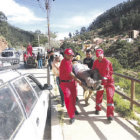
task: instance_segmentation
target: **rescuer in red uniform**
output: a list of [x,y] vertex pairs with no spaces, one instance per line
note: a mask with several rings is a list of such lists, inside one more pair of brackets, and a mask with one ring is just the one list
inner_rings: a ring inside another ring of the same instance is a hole
[[72,70],[72,59],[74,55],[73,51],[71,50],[73,49],[67,48],[69,49],[65,49],[64,54],[64,58],[61,62],[59,69],[60,73],[60,86],[63,92],[64,96],[65,103],[67,110],[67,112],[70,118],[70,124],[72,124],[75,120],[75,114],[77,115],[79,114],[78,111],[77,111],[75,106],[76,102],[77,91],[76,84],[76,80],[81,86],[81,81],[78,79],[76,77],[73,73]]
[[[106,90],[107,102],[107,118],[109,121],[113,120],[114,112],[114,107],[113,98],[115,90],[114,85],[114,81],[112,76],[113,72],[113,70],[111,62],[104,57],[104,53],[102,49],[98,49],[97,48],[96,53],[97,60],[94,61],[93,68],[91,69],[98,69],[99,72],[102,77],[102,84]],[[104,90],[99,90],[101,91],[97,91],[96,98],[96,109],[95,114],[97,114],[98,116],[100,109],[101,111],[101,105],[103,97],[103,94]]]

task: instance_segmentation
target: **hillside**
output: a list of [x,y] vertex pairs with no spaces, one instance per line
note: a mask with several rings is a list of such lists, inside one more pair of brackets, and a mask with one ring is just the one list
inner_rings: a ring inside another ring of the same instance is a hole
[[26,43],[31,42],[33,41],[35,37],[34,33],[22,30],[18,28],[11,26],[7,21],[7,17],[3,14],[5,13],[0,12],[0,35],[1,35],[6,38],[6,39],[8,42],[9,46],[14,46],[12,47],[19,45],[24,45]]
[[96,18],[96,20],[92,22],[90,26],[88,28],[89,31],[100,29],[99,34],[104,35],[118,34],[123,33],[130,30],[140,30],[140,0],[129,0],[126,2],[120,3],[120,4],[114,7],[113,7],[102,14]]

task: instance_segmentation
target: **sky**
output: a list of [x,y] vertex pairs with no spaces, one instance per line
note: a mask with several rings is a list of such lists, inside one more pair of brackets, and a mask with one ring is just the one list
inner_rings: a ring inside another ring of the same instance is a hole
[[1,11],[6,15],[8,19],[8,23],[9,23],[15,27],[28,31],[33,31],[39,30],[43,33],[47,33],[47,12],[44,6],[45,6],[45,1],[49,1],[50,3],[49,21],[50,25],[50,31],[54,33],[56,33],[58,41],[60,39],[64,39],[64,37],[68,37],[69,32],[73,33],[72,34],[76,32],[76,30],[80,31],[81,27],[85,27],[87,28],[96,18],[98,16],[107,10],[123,2],[125,2],[128,0],[54,0],[56,1],[50,0],[0,0],[0,11]]

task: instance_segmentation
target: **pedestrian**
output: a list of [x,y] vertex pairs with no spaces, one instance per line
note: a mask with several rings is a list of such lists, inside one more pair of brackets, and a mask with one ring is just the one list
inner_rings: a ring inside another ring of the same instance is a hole
[[37,57],[38,63],[38,67],[39,69],[42,68],[42,54],[39,52],[38,51]]
[[54,51],[52,49],[49,53],[48,59],[48,63],[50,68],[51,71],[52,69],[52,63],[54,59]]
[[[86,58],[84,58],[83,63],[84,64],[85,64],[90,68],[88,69],[92,69],[93,63],[94,63],[94,59],[92,57],[92,53],[91,49],[87,49],[86,52]],[[85,89],[84,88],[84,92],[85,104],[88,105],[89,104],[88,101],[92,93],[91,89],[90,91]]]
[[72,71],[72,59],[74,55],[73,51],[71,50],[73,49],[68,48],[66,50],[65,48],[64,54],[64,58],[61,62],[59,70],[60,72],[60,86],[62,90],[64,95],[64,99],[68,115],[69,115],[70,119],[70,124],[72,124],[75,120],[75,115],[78,115],[79,114],[77,110],[76,109],[75,104],[76,106],[76,99],[77,93],[76,80],[81,86],[81,81],[77,78],[76,77]]
[[[96,59],[93,65],[93,68],[91,69],[98,69],[99,72],[102,78],[102,85],[104,85],[104,89],[106,89],[107,103],[107,118],[109,121],[113,120],[114,112],[114,107],[113,98],[115,90],[114,85],[114,81],[112,76],[113,72],[112,64],[108,59],[104,57],[104,53],[102,49],[97,49],[96,52],[97,61]],[[98,115],[101,110],[101,105],[103,97],[103,94],[104,90],[99,90],[101,91],[97,91],[96,98],[96,105],[95,109],[96,107],[95,114],[97,114]]]
[[60,57],[59,56],[55,56],[54,60],[52,64],[52,68],[53,72],[56,77],[56,81],[59,91],[61,99],[61,104],[63,108],[64,105],[64,96],[62,91],[60,87],[60,80],[59,73],[60,61]]

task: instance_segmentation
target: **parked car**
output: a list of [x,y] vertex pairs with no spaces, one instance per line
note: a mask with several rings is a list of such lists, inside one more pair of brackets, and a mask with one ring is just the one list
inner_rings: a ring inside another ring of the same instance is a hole
[[47,117],[47,113],[49,105],[49,92],[52,88],[52,86],[47,84],[42,85],[32,74],[27,74],[21,75],[18,71],[8,70],[6,71],[0,71],[0,139],[5,140],[9,139],[20,140],[24,139],[25,140],[42,140],[43,138],[44,131]]
[[18,52],[13,49],[6,49],[2,51],[1,55],[0,60],[4,62],[7,61],[5,62],[9,62],[13,65],[21,63],[20,62],[19,54],[17,53]]

